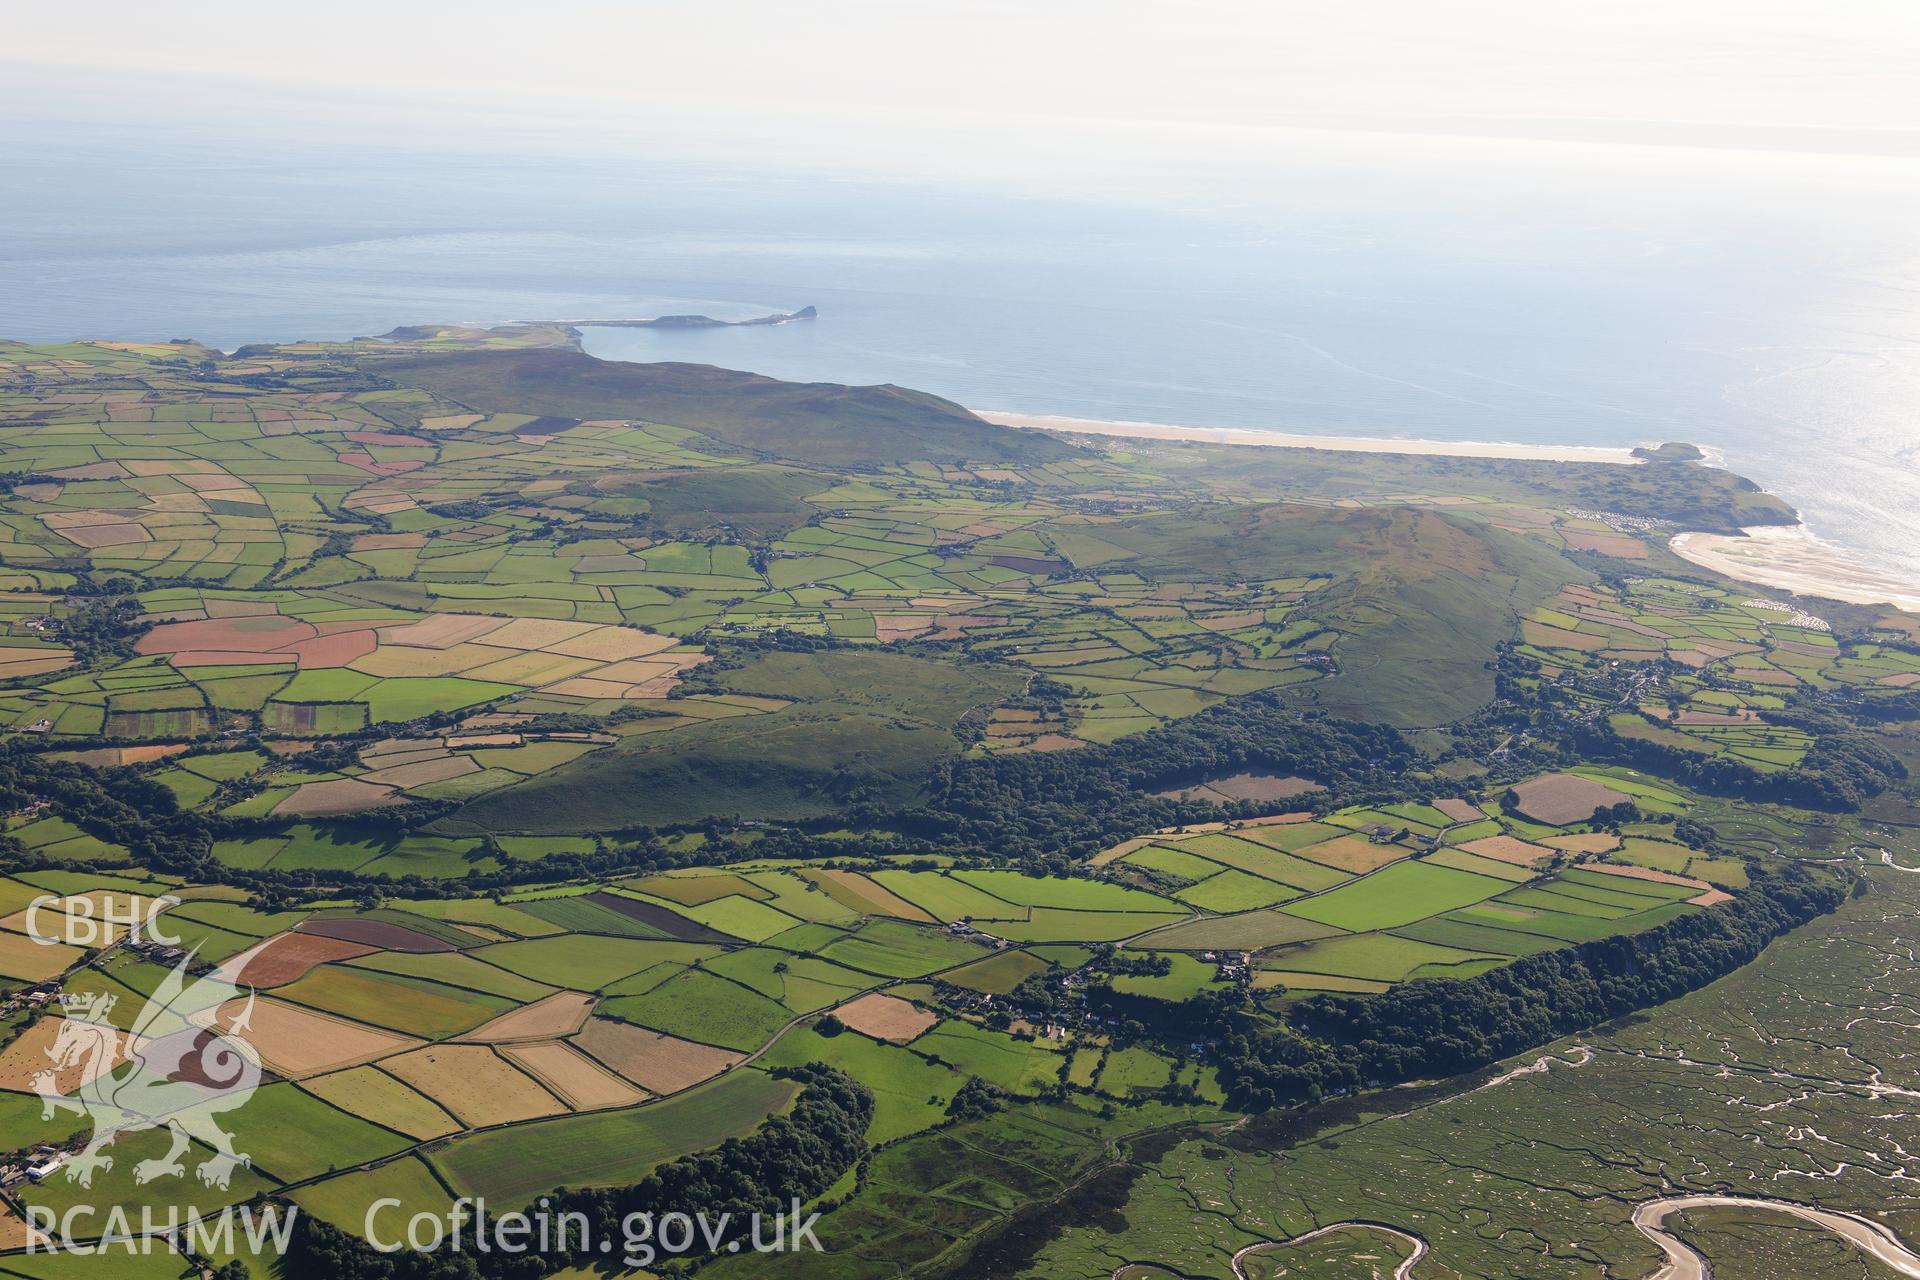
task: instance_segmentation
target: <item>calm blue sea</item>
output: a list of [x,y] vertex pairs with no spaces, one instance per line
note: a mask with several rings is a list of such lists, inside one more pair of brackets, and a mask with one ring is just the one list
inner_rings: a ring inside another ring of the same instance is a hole
[[690,168],[587,153],[299,148],[79,129],[7,141],[9,198],[0,204],[0,336],[26,339],[194,337],[229,349],[246,342],[375,334],[402,323],[628,316],[697,311],[731,319],[816,304],[814,324],[701,332],[591,331],[591,350],[610,359],[702,361],[797,379],[909,384],[982,408],[1304,432],[1580,444],[1692,440],[1801,507],[1816,532],[1920,583],[1920,209],[1910,163],[1724,157],[1599,169],[1451,171],[1446,165],[1264,172],[1258,182],[1215,174],[1189,192],[1012,192]]

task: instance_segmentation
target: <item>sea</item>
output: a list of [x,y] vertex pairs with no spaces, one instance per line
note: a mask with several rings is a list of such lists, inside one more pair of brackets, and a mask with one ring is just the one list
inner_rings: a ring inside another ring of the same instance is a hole
[[1920,582],[1920,179],[1910,158],[1702,148],[1463,148],[1441,138],[1319,143],[1301,156],[1093,182],[1012,183],[716,165],[552,140],[338,146],[121,125],[16,130],[1,149],[9,197],[0,203],[0,337],[26,340],[195,338],[216,346],[378,334],[403,323],[622,318],[696,312],[728,320],[817,306],[812,323],[683,331],[587,329],[587,349],[607,359],[698,361],[798,380],[905,384],[984,410],[1306,433],[1575,445],[1630,445],[1682,439],[1798,506],[1814,533],[1874,570]]

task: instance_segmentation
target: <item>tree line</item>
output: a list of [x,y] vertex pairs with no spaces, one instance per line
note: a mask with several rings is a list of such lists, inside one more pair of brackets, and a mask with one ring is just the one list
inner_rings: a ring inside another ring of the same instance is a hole
[[1572,752],[1581,759],[1626,764],[1677,782],[1697,792],[1829,812],[1854,812],[1875,796],[1905,780],[1908,770],[1896,756],[1861,734],[1841,732],[1819,737],[1797,764],[1785,770],[1763,771],[1729,756],[1709,755],[1618,734],[1604,718],[1569,726],[1567,737]]
[[[726,822],[707,824],[712,839],[696,858],[705,864],[737,856],[834,858],[933,853],[1060,872],[1102,848],[1153,829],[1272,811],[1275,805],[1249,802],[1223,806],[1154,792],[1243,771],[1267,771],[1313,779],[1325,789],[1289,803],[1327,808],[1337,804],[1409,798],[1408,773],[1419,759],[1395,730],[1291,708],[1272,695],[1256,694],[1114,743],[1067,752],[1006,755],[951,761],[932,775],[921,803],[904,808],[858,803],[813,826],[860,830],[857,844],[798,825],[755,829],[757,843],[729,842]],[[620,831],[593,852],[560,854],[474,871],[456,881],[359,877],[348,869],[233,869],[212,855],[214,840],[275,832],[285,824],[180,810],[171,790],[132,769],[101,769],[53,759],[18,740],[0,745],[0,813],[40,798],[89,834],[130,849],[139,864],[199,881],[235,883],[277,900],[309,890],[363,887],[401,895],[488,892],[521,884],[663,869],[696,859],[672,849],[650,827]],[[391,812],[358,822],[401,838],[431,806],[407,806],[403,824]],[[326,764],[342,763],[346,751],[329,743],[313,752]],[[37,864],[15,845],[4,860],[14,868]]]
[[1375,996],[1320,994],[1292,1004],[1283,1018],[1268,1015],[1239,991],[1204,994],[1182,1008],[1177,1033],[1209,1044],[1231,1101],[1247,1110],[1261,1110],[1471,1070],[1702,987],[1752,961],[1770,941],[1843,903],[1848,890],[1838,879],[1791,866],[1775,871],[1757,867],[1750,887],[1733,901],[1678,917],[1639,934],[1614,936],[1522,958],[1472,978],[1411,980]]
[[896,830],[952,852],[974,849],[1014,858],[1076,860],[1131,836],[1157,828],[1271,811],[1273,804],[1218,805],[1154,794],[1159,791],[1242,772],[1260,771],[1311,779],[1325,788],[1309,798],[1315,806],[1405,797],[1418,756],[1391,726],[1350,721],[1289,706],[1273,693],[1260,693],[1218,704],[1193,716],[1111,743],[1069,751],[1002,754],[948,761],[932,777],[925,802],[909,809],[859,815],[875,828]]

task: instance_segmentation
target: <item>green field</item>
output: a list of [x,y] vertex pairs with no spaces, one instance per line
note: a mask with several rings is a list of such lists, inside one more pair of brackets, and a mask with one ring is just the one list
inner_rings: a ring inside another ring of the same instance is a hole
[[1151,912],[1169,910],[1169,905],[1164,899],[1122,886],[1079,878],[1030,876],[1008,871],[959,871],[953,873],[953,878],[1009,902],[1028,907],[1093,912]]
[[415,1213],[447,1213],[452,1200],[421,1159],[410,1157],[390,1162],[364,1172],[354,1172],[320,1182],[294,1193],[294,1201],[305,1211],[343,1230],[358,1233],[365,1227],[369,1210],[377,1201],[392,1199],[400,1203],[377,1211],[376,1221],[383,1232],[391,1223],[403,1223]]
[[246,1134],[246,1149],[253,1158],[255,1169],[287,1183],[350,1166],[404,1149],[410,1140],[317,1099],[288,1083],[264,1085],[233,1118],[234,1131]]
[[439,1039],[465,1032],[516,1006],[509,999],[444,985],[418,977],[388,976],[337,966],[326,966],[274,992],[276,997],[359,1021],[427,1039]]
[[1503,880],[1416,862],[1401,862],[1335,890],[1286,907],[1285,912],[1313,921],[1353,931],[1390,928],[1487,899],[1511,887]]
[[548,985],[589,991],[598,990],[650,966],[668,960],[691,961],[713,953],[713,948],[688,943],[566,935],[499,944],[479,950],[474,957],[508,972]]
[[1299,896],[1298,891],[1256,876],[1233,870],[1225,870],[1178,891],[1175,896],[1182,902],[1209,912],[1224,914],[1270,906]]
[[794,1011],[744,985],[713,974],[691,971],[675,977],[643,994],[617,997],[604,1002],[600,1010],[604,1014],[682,1038],[742,1050],[756,1050],[794,1016]]
[[702,962],[702,969],[722,976],[775,1000],[794,1013],[808,1013],[841,1001],[876,984],[876,979],[814,957],[799,957],[771,948],[756,947],[737,950]]
[[913,1042],[912,1051],[956,1069],[964,1077],[976,1077],[1013,1093],[1036,1093],[1057,1081],[1061,1065],[1066,1059],[1059,1046],[1045,1041],[1024,1041],[960,1021],[948,1021],[921,1036]]
[[1112,981],[1113,990],[1130,995],[1141,995],[1176,1002],[1183,1001],[1210,989],[1218,989],[1216,966],[1183,954],[1169,955],[1172,968],[1167,975],[1122,975]]
[[993,921],[1026,919],[1029,913],[1025,905],[1016,904],[960,877],[942,872],[912,872],[883,870],[875,873],[871,879],[943,921],[966,920]]
[[1403,981],[1424,967],[1457,968],[1492,955],[1392,935],[1375,933],[1325,939],[1273,954],[1266,962],[1271,970],[1350,977],[1385,982]]
[[1101,1092],[1121,1097],[1129,1097],[1164,1087],[1172,1079],[1172,1065],[1163,1058],[1139,1047],[1127,1047],[1109,1052],[1097,1080],[1097,1087]]
[[1156,950],[1256,950],[1338,933],[1337,928],[1277,911],[1256,911],[1228,917],[1203,919],[1158,930],[1140,939],[1135,945]]
[[980,957],[980,948],[975,944],[895,922],[882,920],[871,922],[852,935],[822,947],[818,954],[824,959],[866,973],[889,978],[915,978]]
[[875,1091],[876,1113],[867,1135],[869,1142],[882,1143],[937,1125],[944,1119],[946,1105],[965,1082],[963,1076],[907,1049],[848,1032],[824,1037],[808,1026],[789,1032],[772,1047],[765,1060],[768,1066],[797,1066],[817,1060],[847,1071]]
[[1026,950],[1004,952],[949,971],[942,975],[942,980],[966,988],[990,994],[1006,994],[1026,978],[1046,971],[1051,967],[1046,961]]
[[481,1196],[500,1204],[528,1204],[539,1194],[560,1187],[624,1186],[638,1181],[657,1164],[750,1132],[768,1116],[786,1108],[797,1091],[793,1084],[754,1070],[740,1070],[692,1091],[639,1109],[549,1120],[463,1138],[436,1151],[430,1158],[449,1183],[462,1194]]

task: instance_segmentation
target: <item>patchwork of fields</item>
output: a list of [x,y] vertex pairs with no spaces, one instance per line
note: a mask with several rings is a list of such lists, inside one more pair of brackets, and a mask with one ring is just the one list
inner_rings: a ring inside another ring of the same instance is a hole
[[[833,1189],[862,1274],[895,1275],[1044,1196],[1116,1204],[1140,1148],[1195,1122],[1234,1126],[1259,1098],[1209,1009],[1269,1030],[1341,1003],[1365,1010],[1496,985],[1399,985],[1479,976],[1540,952],[1648,930],[1775,887],[1759,860],[1907,839],[1899,805],[1838,817],[1669,784],[1552,737],[1558,719],[1783,777],[1864,760],[1887,783],[1918,753],[1892,724],[1920,679],[1916,633],[1869,611],[1825,619],[1683,574],[1661,542],[1664,511],[1777,515],[1777,503],[1722,472],[1676,461],[1634,468],[1101,445],[1002,430],[901,388],[799,388],[729,372],[600,365],[572,351],[564,328],[525,326],[214,352],[191,344],[0,345],[0,760],[10,771],[0,857],[0,1145],[75,1148],[71,1118],[42,1119],[35,1088],[71,1020],[94,1014],[132,1033],[181,956],[104,931],[55,947],[29,938],[28,907],[45,894],[76,921],[174,896],[161,921],[207,986],[200,1021],[247,1034],[268,1076],[233,1126],[254,1161],[199,1207],[276,1193],[351,1231],[377,1199],[429,1211],[474,1194],[513,1208],[561,1188],[628,1187],[664,1162],[750,1134],[796,1104],[794,1069],[826,1063],[872,1090],[871,1155]],[[135,1179],[165,1135],[126,1137],[92,1193],[130,1205],[177,1203],[181,1185]],[[59,1176],[13,1188],[21,1203],[60,1209],[81,1193]],[[17,1215],[0,1206],[0,1274],[16,1270]],[[1343,1236],[1301,1265],[1363,1261]]]
[[1778,771],[1798,764],[1814,741],[1809,731],[1765,720],[1763,713],[1781,711],[1796,692],[1846,690],[1865,697],[1891,697],[1920,684],[1920,655],[1899,646],[1872,644],[1841,645],[1828,622],[1795,606],[1729,589],[1664,578],[1643,578],[1621,593],[1585,586],[1567,586],[1556,599],[1534,610],[1522,626],[1522,653],[1539,660],[1548,679],[1566,670],[1591,670],[1601,663],[1673,663],[1679,671],[1644,689],[1634,705],[1609,717],[1616,733],[1707,755],[1722,755],[1763,771]]
[[[134,1028],[166,965],[123,948],[43,948],[22,935],[26,903],[44,892],[89,912],[115,894],[123,905],[173,893],[163,925],[219,977],[256,992],[245,1031],[276,1082],[249,1104],[267,1133],[305,1131],[310,1141],[262,1151],[234,1196],[293,1182],[311,1212],[341,1217],[397,1187],[408,1204],[443,1204],[452,1190],[517,1203],[560,1185],[624,1185],[658,1162],[748,1131],[792,1101],[796,1089],[769,1071],[816,1060],[843,1068],[876,1090],[872,1141],[900,1139],[939,1124],[969,1078],[1013,1094],[1144,1100],[1168,1092],[1217,1107],[1224,1099],[1209,1069],[1107,1038],[1099,1026],[1011,1024],[993,1008],[1023,983],[1109,982],[1117,994],[1178,1002],[1238,982],[1279,1001],[1318,991],[1379,991],[1408,978],[1469,975],[1547,947],[1647,927],[1725,896],[1690,869],[1733,886],[1742,863],[1699,856],[1645,824],[1617,837],[1575,824],[1560,832],[1504,812],[1489,798],[1266,818],[1128,842],[1092,876],[1051,877],[987,868],[750,862],[514,890],[490,898],[405,899],[377,909],[324,906],[264,911],[230,890],[131,873],[39,870],[0,883],[0,979],[109,996],[116,1025]],[[0,1100],[26,1094],[57,1019],[0,1048]],[[57,1203],[66,1192],[58,1181],[24,1191],[29,1203]],[[1685,808],[1687,797],[1638,784],[1643,800]],[[1113,976],[1099,949],[1118,942]],[[239,1000],[213,1015],[229,1026]]]
[[[1198,953],[1210,961],[1232,952],[1251,955],[1255,988],[1296,993],[1323,991],[1378,992],[1397,982],[1425,977],[1465,977],[1539,951],[1613,934],[1637,932],[1726,898],[1723,888],[1746,884],[1741,861],[1707,856],[1672,841],[1671,828],[1659,823],[1630,824],[1621,836],[1591,830],[1587,821],[1547,827],[1483,799],[1484,808],[1449,800],[1448,808],[1411,804],[1251,823],[1199,834],[1172,832],[1120,852],[1107,866],[1188,904],[1224,903],[1206,909],[1219,913],[1157,930],[1129,944],[1144,951]],[[1638,782],[1632,784],[1643,804],[1683,814],[1689,802],[1681,793]]]
[[[661,699],[699,652],[674,648],[675,637],[784,631],[858,642],[946,641],[1059,681],[1073,691],[1067,712],[1008,707],[980,742],[992,750],[1109,740],[1238,694],[1314,678],[1336,632],[1294,615],[1331,577],[1279,577],[1251,584],[1156,584],[1126,571],[1066,583],[1063,546],[1090,535],[1053,532],[1054,521],[1079,519],[1071,492],[1142,482],[1090,457],[990,475],[924,463],[850,480],[827,470],[758,463],[711,436],[659,424],[476,414],[417,390],[235,393],[240,378],[293,379],[339,349],[293,344],[209,376],[187,372],[171,348],[77,344],[0,357],[0,380],[39,389],[0,397],[0,412],[27,415],[0,443],[0,468],[36,477],[0,499],[0,554],[20,589],[62,587],[73,569],[194,583],[142,593],[141,605],[159,624],[138,649],[156,659],[50,684],[0,704],[0,716],[19,726],[49,721],[51,734],[149,741],[195,737],[237,721],[286,735],[329,736],[516,696],[542,710],[603,710],[608,701]],[[62,650],[17,633],[0,673],[30,677],[59,669]],[[712,537],[714,528],[754,532],[760,548]],[[1010,480],[1029,487],[1030,497],[1002,496]]]
[[[129,910],[164,892],[179,898],[161,924],[220,978],[255,992],[244,1032],[274,1079],[235,1121],[244,1141],[262,1132],[251,1176],[233,1182],[231,1199],[292,1182],[309,1211],[357,1227],[350,1215],[398,1187],[407,1205],[445,1206],[451,1190],[517,1204],[560,1186],[626,1185],[659,1162],[748,1132],[789,1104],[798,1088],[768,1071],[813,1060],[844,1066],[881,1093],[873,1140],[912,1134],[944,1120],[944,1107],[970,1077],[1028,1096],[1057,1089],[1072,1070],[1089,1094],[1125,1098],[1155,1092],[1177,1079],[1219,1102],[1212,1076],[1137,1048],[1109,1052],[1102,1037],[988,1028],[966,1001],[951,1007],[937,993],[1007,988],[1027,974],[1065,973],[1093,957],[1086,947],[995,948],[981,936],[849,906],[826,888],[826,869],[746,864],[475,898],[410,901],[374,911],[327,907],[263,912],[224,888],[102,872],[24,872],[0,885],[0,983],[46,983],[111,999],[114,1024],[132,1030],[168,969],[162,958],[120,948],[42,947],[24,935],[25,906],[40,894],[60,895],[77,917],[109,899]],[[1173,903],[1119,884],[984,872],[900,872],[906,888],[970,893],[1061,938],[1136,932],[1180,916]],[[55,1016],[0,1048],[0,1108],[29,1092],[61,1020]],[[60,1179],[21,1191],[29,1204],[62,1204],[73,1193]],[[116,1179],[108,1190],[133,1205],[146,1193]],[[229,1027],[244,1003],[234,999],[212,1016]],[[848,870],[842,885],[878,885]],[[32,1132],[63,1137],[60,1121]]]

